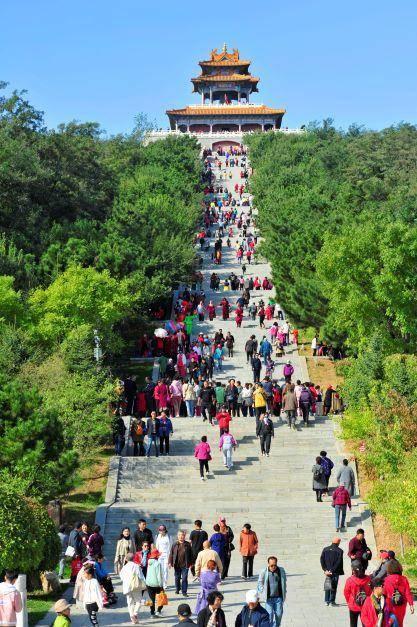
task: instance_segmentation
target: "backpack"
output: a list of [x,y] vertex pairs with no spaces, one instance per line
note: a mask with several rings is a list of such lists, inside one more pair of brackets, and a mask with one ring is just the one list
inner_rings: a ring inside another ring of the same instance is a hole
[[355,597],[355,604],[361,607],[363,606],[365,602],[367,597],[366,593],[362,587],[361,587],[357,593]]
[[321,480],[323,472],[323,469],[320,465],[320,467],[315,469],[314,471],[313,478],[314,480],[319,481]]
[[403,596],[400,591],[396,588],[395,588],[393,593],[391,599],[393,606],[400,606],[404,604],[404,600]]
[[142,425],[139,421],[135,427],[135,435],[138,436],[142,436],[144,432],[143,430],[143,426]]

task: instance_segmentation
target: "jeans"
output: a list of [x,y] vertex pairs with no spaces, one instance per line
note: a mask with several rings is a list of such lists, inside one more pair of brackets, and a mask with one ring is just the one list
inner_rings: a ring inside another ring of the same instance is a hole
[[125,445],[125,437],[120,435],[117,435],[115,439],[114,445],[115,447],[115,455],[121,455],[124,447]]
[[335,601],[337,589],[338,585],[339,575],[332,575],[331,578],[332,587],[331,590],[325,590],[325,602],[328,603],[334,603]]
[[146,452],[147,457],[151,457],[150,456],[152,446],[152,442],[154,444],[155,452],[155,453],[158,458],[159,454],[158,443],[158,436],[155,434],[151,434],[149,435],[148,436],[148,442]]
[[178,567],[176,565],[174,569],[175,573],[175,585],[177,593],[178,593],[181,587],[182,594],[186,594],[188,589],[188,568],[184,567]]
[[260,435],[260,440],[261,452],[264,453],[269,454],[270,450],[271,440],[271,434],[266,434],[264,435]]
[[63,577],[65,565],[66,560],[65,557],[63,557],[59,560],[59,564],[58,577],[61,579]]
[[279,627],[281,623],[283,612],[283,602],[282,598],[278,597],[268,598],[265,604],[265,608],[268,612],[271,626]]
[[310,403],[308,402],[300,402],[300,407],[302,412],[303,420],[305,424],[308,424],[308,421],[310,409]]
[[252,577],[253,575],[253,568],[254,556],[242,556],[242,576],[245,578]]
[[137,442],[133,442],[133,456],[137,456],[138,454],[138,446],[139,448],[139,456],[145,456],[146,452],[144,444],[144,437],[140,437],[142,438]]
[[229,448],[224,448],[222,449],[223,453],[224,465],[228,467],[226,468],[231,468],[233,467],[233,463],[232,456],[233,448],[231,447]]
[[160,453],[163,454],[165,449],[165,453],[168,454],[169,454],[169,444],[170,436],[168,435],[161,435],[160,438]]
[[291,427],[291,424],[293,424],[295,428],[296,416],[296,411],[294,410],[287,410],[287,414],[288,422],[289,427]]
[[347,503],[343,505],[335,505],[335,525],[337,530],[341,527],[345,527],[345,523],[347,507]]
[[195,401],[193,400],[185,400],[186,407],[187,409],[187,413],[188,417],[193,417],[194,415]]

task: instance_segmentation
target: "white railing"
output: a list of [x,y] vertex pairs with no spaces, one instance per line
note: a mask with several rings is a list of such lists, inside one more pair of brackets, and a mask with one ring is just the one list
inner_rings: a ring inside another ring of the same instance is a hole
[[[161,129],[157,130],[149,131],[148,136],[154,136],[165,137],[173,135],[189,135],[197,137],[211,137],[220,135],[223,136],[240,136],[247,134],[262,132],[260,129],[255,131],[215,131],[195,132],[191,131],[185,132],[178,130],[166,130]],[[279,129],[269,129],[274,132],[288,134],[301,134],[306,132],[306,129],[297,128],[291,129],[286,127]],[[262,131],[266,133],[270,131]]]
[[229,104],[224,103],[220,103],[194,104],[188,105],[188,108],[196,109],[201,108],[217,108],[221,107],[227,109],[231,107],[244,107],[253,108],[266,106],[261,103],[250,103],[234,102]]

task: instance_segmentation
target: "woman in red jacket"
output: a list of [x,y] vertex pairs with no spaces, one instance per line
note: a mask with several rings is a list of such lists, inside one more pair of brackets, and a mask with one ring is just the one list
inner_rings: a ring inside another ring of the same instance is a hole
[[346,580],[344,591],[344,595],[349,609],[350,621],[350,627],[357,627],[359,618],[366,598],[372,594],[371,581],[371,577],[365,574],[360,562],[352,561],[352,576]]
[[[393,614],[397,619],[399,627],[403,626],[404,619],[408,602],[410,608],[410,612],[414,613],[413,595],[410,590],[408,579],[402,575],[402,566],[397,560],[393,559],[388,562],[387,569],[388,575],[384,581],[383,591],[386,601],[386,606],[389,614]],[[400,603],[396,605],[396,599]]]

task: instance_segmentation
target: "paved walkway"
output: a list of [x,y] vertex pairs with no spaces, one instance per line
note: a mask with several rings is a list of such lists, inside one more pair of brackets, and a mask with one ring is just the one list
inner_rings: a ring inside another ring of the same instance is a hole
[[[260,540],[260,553],[255,559],[255,572],[265,565],[267,556],[275,554],[288,573],[288,596],[282,626],[334,627],[348,624],[348,612],[341,593],[344,583],[342,577],[337,598],[338,607],[328,607],[324,605],[323,580],[319,559],[322,548],[330,543],[334,532],[333,510],[329,501],[316,504],[312,486],[312,463],[321,449],[326,449],[337,467],[341,461],[332,420],[323,418],[313,421],[310,427],[290,430],[285,422],[275,419],[275,434],[269,459],[261,457],[253,419],[238,418],[232,421],[232,431],[239,443],[233,472],[224,469],[218,449],[218,429],[202,422],[201,418],[182,418],[174,421],[174,433],[171,456],[162,458],[122,458],[117,500],[109,509],[105,532],[107,557],[110,566],[113,558],[115,543],[122,526],[129,525],[133,531],[138,518],[145,517],[151,530],[156,530],[158,524],[165,523],[174,538],[179,527],[191,532],[193,519],[201,518],[209,534],[220,515],[224,515],[237,537],[243,524],[250,521]],[[233,317],[224,323],[220,318],[199,324],[198,329],[212,334],[216,329],[231,330],[236,340],[234,358],[226,360],[222,375],[214,378],[225,380],[232,375],[242,382],[252,381],[252,374],[246,362],[244,347],[247,338],[254,332],[260,340],[264,332],[245,316],[242,328],[238,330]],[[228,627],[233,627],[235,618],[244,601],[245,591],[256,586],[256,581],[247,582],[240,579],[241,560],[237,550],[233,554],[229,577],[222,587]],[[343,534],[342,548],[346,551],[348,542],[357,526],[364,526],[369,544],[374,548],[374,537],[369,512],[360,499],[355,499],[351,513],[348,517],[348,532]],[[211,465],[213,476],[204,483],[200,481],[196,461],[193,456],[194,445],[203,434],[207,434],[214,453]],[[169,625],[174,623],[175,610],[182,598],[174,594],[172,573],[168,593],[170,602],[162,618],[151,620],[147,608],[140,616],[141,624]],[[118,606],[99,613],[100,626],[129,624],[124,598],[121,594]],[[224,247],[223,265],[215,270],[223,277],[233,272],[240,274],[234,251]],[[290,348],[288,353],[295,367],[295,378],[306,378],[305,366],[295,350]],[[224,293],[210,294],[208,282],[213,267],[208,259],[204,265],[204,290],[219,303]],[[249,273],[262,277],[271,273],[268,264],[260,263],[248,268]],[[73,627],[88,625],[86,614],[77,609],[73,613]],[[198,585],[190,585],[190,606],[194,609]],[[255,300],[266,299],[271,293],[255,292]],[[275,377],[281,378],[283,359],[275,370]],[[230,292],[226,294],[234,304],[237,294]],[[349,559],[345,558],[345,570],[349,574]],[[236,181],[234,177],[227,183],[233,187]]]

